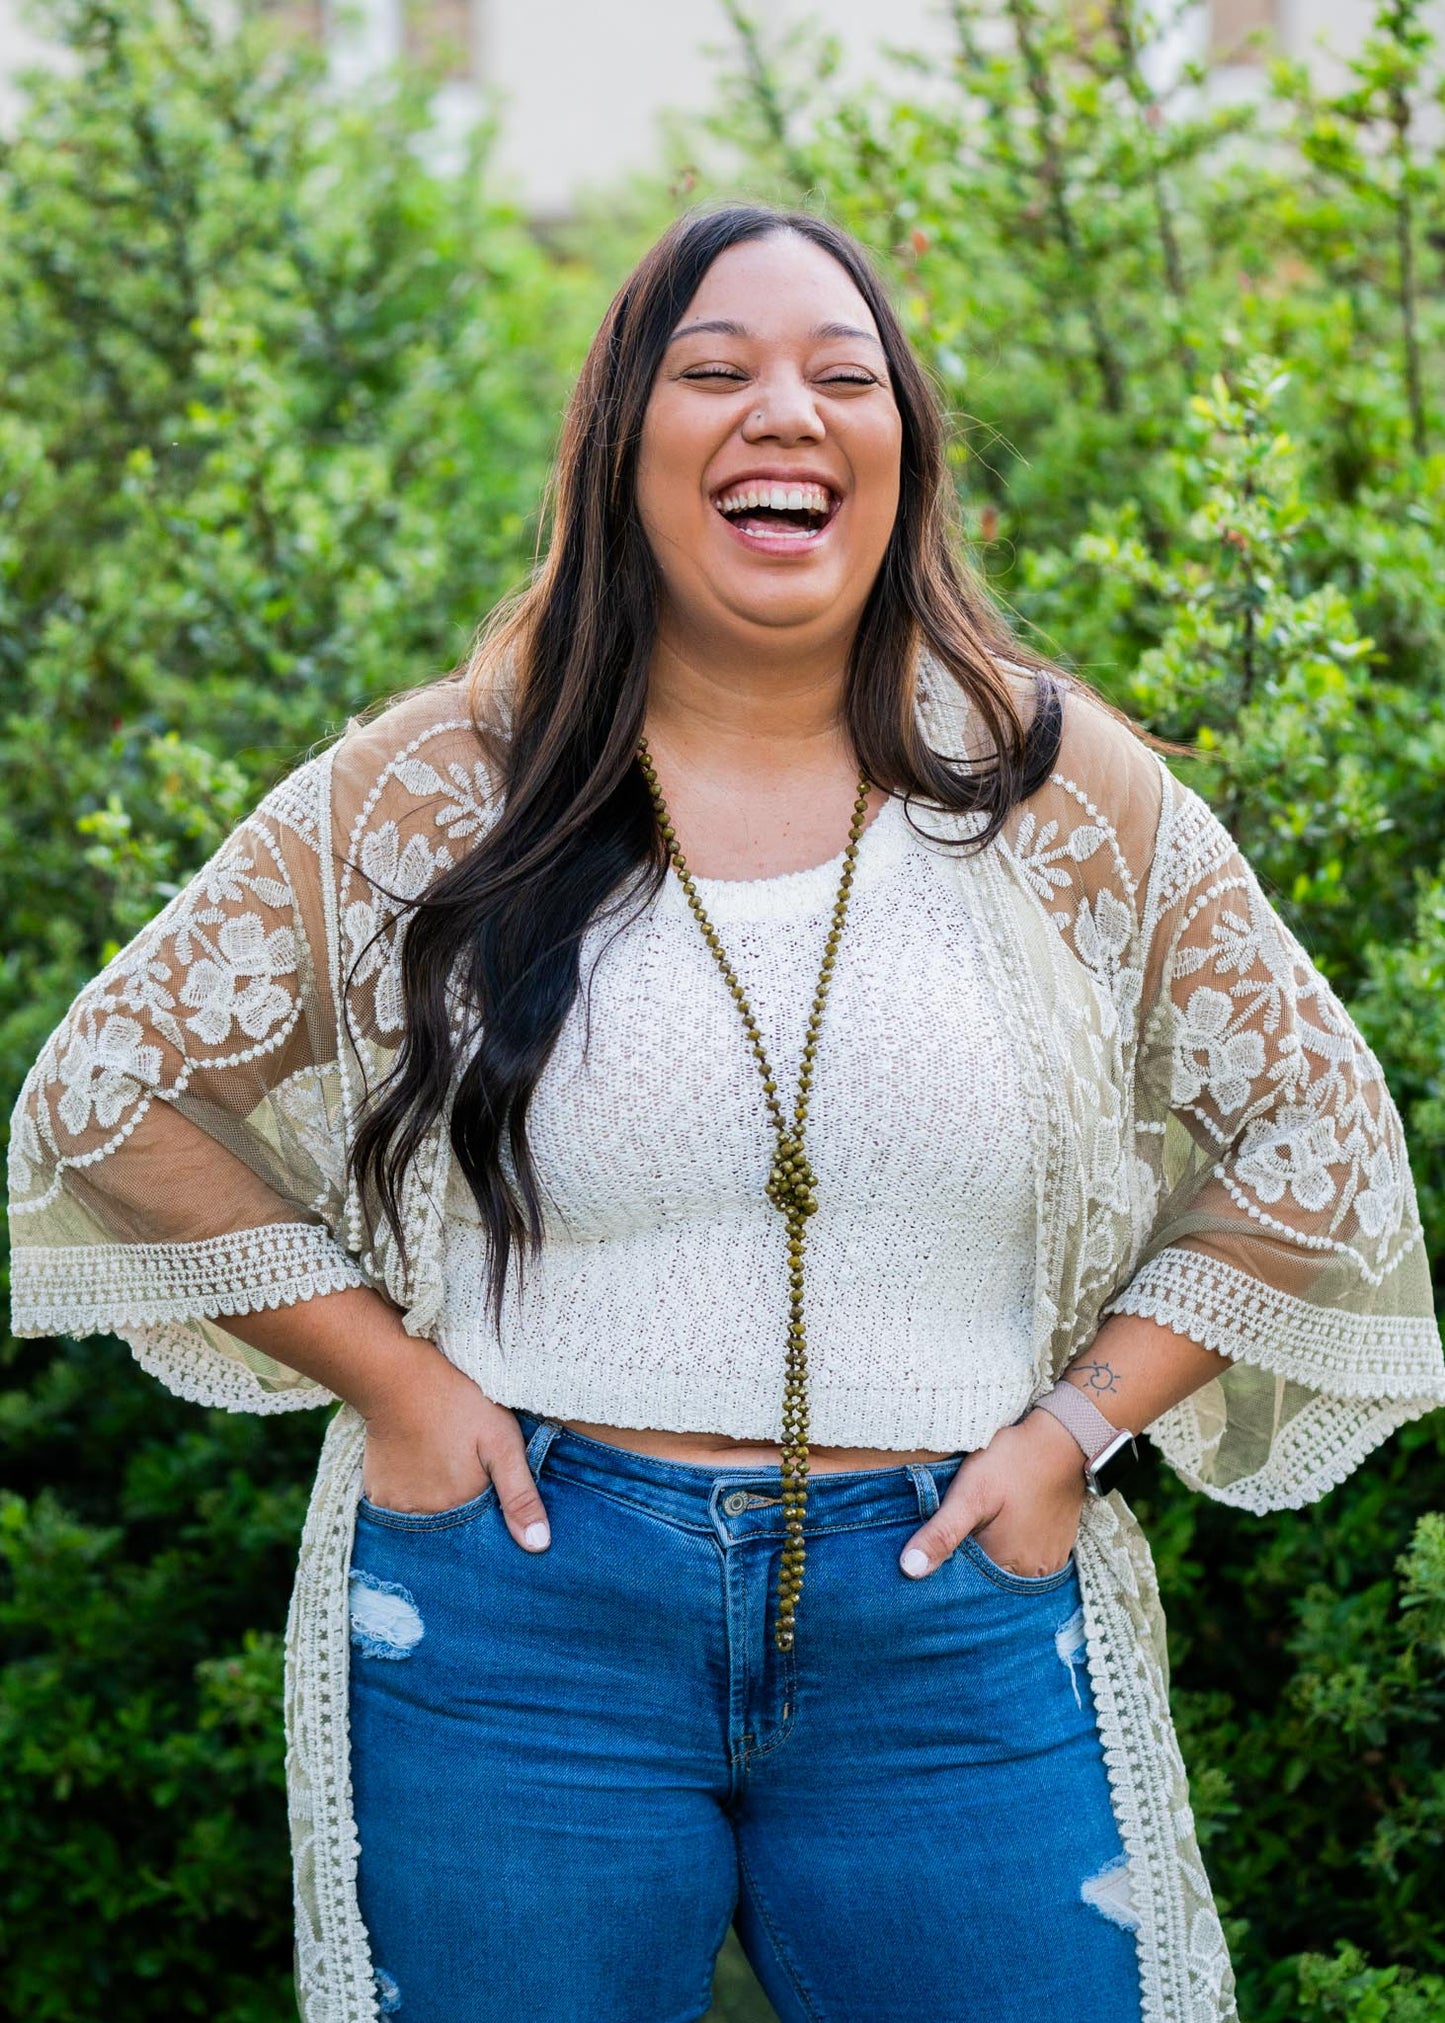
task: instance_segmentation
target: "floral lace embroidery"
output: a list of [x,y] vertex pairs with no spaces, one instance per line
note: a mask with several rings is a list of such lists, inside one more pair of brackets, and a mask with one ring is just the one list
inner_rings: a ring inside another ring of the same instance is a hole
[[157,1094],[173,1101],[186,1092],[199,1072],[221,1074],[281,1049],[301,1017],[297,939],[290,920],[295,898],[281,840],[286,833],[301,836],[316,851],[315,826],[295,819],[316,773],[305,767],[254,815],[81,997],[40,1057],[19,1107],[21,1126],[13,1133],[9,1172],[12,1215],[40,1213],[59,1197],[68,1169],[97,1165],[117,1151],[140,1122]]
[[[1185,1477],[1225,1501],[1272,1508],[1320,1493],[1394,1427],[1445,1398],[1419,1227],[1399,1125],[1376,1065],[1326,985],[1273,914],[1216,818],[1102,713],[1070,700],[1059,769],[966,875],[985,879],[1000,982],[1031,1056],[1026,1085],[1040,1147],[1039,1384],[1088,1341],[1105,1310],[1143,1313],[1236,1357],[1235,1368],[1150,1430]],[[442,1313],[442,1213],[451,1171],[445,1132],[434,1132],[406,1183],[407,1265],[346,1184],[344,1155],[366,1090],[387,1070],[401,1025],[399,950],[406,905],[471,847],[495,808],[458,691],[445,685],[350,733],[338,751],[301,768],[82,997],[27,1082],[11,1138],[19,1319],[36,1331],[117,1327],[170,1388],[208,1403],[272,1412],[326,1395],[225,1334],[223,1316],[359,1282],[379,1283],[421,1333]],[[1130,1865],[1146,2023],[1228,2023],[1234,2014],[1227,1954],[1193,1836],[1186,1785],[1168,1716],[1163,1629],[1146,1544],[1118,1498],[1090,1510],[1080,1553],[1090,1665],[1114,1803]],[[289,1761],[297,1891],[298,1987],[305,2023],[370,2023],[377,1987],[356,1902],[346,1716],[346,1571],[359,1474],[360,1422],[343,1410],[331,1426],[308,1522],[288,1635]],[[276,1192],[267,1220],[193,1243],[107,1238],[105,1184],[159,1099]],[[1175,1239],[1184,1215],[1260,1266],[1248,1272]]]
[[1170,990],[1161,1027],[1170,1047],[1170,1105],[1217,1154],[1213,1175],[1251,1222],[1303,1248],[1345,1257],[1366,1283],[1377,1286],[1392,1269],[1410,1232],[1413,1204],[1399,1123],[1376,1062],[1327,984],[1267,904],[1242,859],[1222,860],[1218,825],[1201,817],[1190,796],[1181,793],[1183,827],[1197,855],[1195,871],[1204,882],[1189,889],[1186,853],[1175,844],[1168,872],[1181,896],[1169,969]]
[[[428,740],[470,731],[466,719],[457,718],[429,728],[384,768],[352,827],[348,859],[341,878],[341,914],[350,964],[349,988],[371,985],[371,1028],[388,1038],[402,1029],[403,1004],[399,966],[403,926],[411,903],[456,860],[445,842],[431,842],[423,830],[413,829],[404,839],[397,819],[375,820],[376,810],[395,783],[413,804],[408,816],[430,809],[431,824],[455,843],[473,842],[490,820],[496,802],[480,759],[467,766],[454,759],[440,767],[416,755]],[[364,886],[355,897],[358,871]]]

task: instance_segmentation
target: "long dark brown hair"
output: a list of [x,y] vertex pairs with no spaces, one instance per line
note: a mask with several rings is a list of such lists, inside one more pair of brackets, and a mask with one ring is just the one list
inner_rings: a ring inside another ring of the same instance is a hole
[[[794,233],[831,254],[867,301],[883,345],[902,426],[900,501],[894,528],[852,644],[843,707],[858,764],[879,788],[935,808],[982,816],[970,843],[980,848],[1053,768],[1061,729],[1060,693],[1045,664],[1014,640],[961,561],[941,407],[861,246],[817,216],[734,205],[678,220],[644,257],[614,299],[591,346],[566,415],[553,484],[551,541],[530,588],[489,625],[470,660],[473,710],[499,786],[500,814],[484,838],[413,905],[403,939],[404,1039],[391,1074],[374,1094],[356,1137],[352,1166],[401,1241],[400,1184],[426,1132],[450,1108],[450,1140],[489,1233],[491,1296],[498,1310],[511,1258],[541,1244],[543,1208],[526,1132],[530,1100],[579,989],[579,950],[586,928],[611,901],[646,902],[666,871],[656,823],[637,759],[658,618],[658,574],[636,504],[636,472],[644,415],[668,342],[713,262],[731,246],[778,232]],[[922,652],[968,698],[983,755],[963,762],[930,747],[917,706]],[[1027,725],[1004,663],[1035,672],[1038,702]]]

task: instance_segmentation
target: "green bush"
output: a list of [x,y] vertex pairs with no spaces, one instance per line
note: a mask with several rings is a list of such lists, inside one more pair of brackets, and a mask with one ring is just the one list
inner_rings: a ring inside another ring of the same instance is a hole
[[[80,0],[54,17],[77,59],[71,74],[37,80],[24,129],[0,157],[0,833],[10,934],[0,977],[0,1077],[8,1097],[72,992],[165,898],[270,783],[351,712],[454,662],[480,613],[525,567],[566,378],[604,297],[592,273],[544,254],[474,170],[445,180],[426,167],[424,102],[417,90],[359,109],[326,99],[315,59],[246,27],[225,36],[185,0],[114,6]],[[135,1372],[118,1344],[10,1345],[0,1423],[4,1452],[0,1821],[5,2009],[26,2017],[136,2023],[162,2014],[267,2023],[291,2013],[289,1904],[280,1780],[279,1637],[319,1420],[248,1421],[180,1406]]]
[[[543,247],[489,191],[484,152],[453,174],[430,167],[422,86],[338,105],[309,57],[245,23],[223,34],[185,0],[60,0],[73,71],[37,82],[22,132],[0,155],[0,844],[13,933],[0,972],[0,1078],[9,1092],[76,987],[166,896],[259,791],[353,709],[452,663],[479,613],[525,569],[566,379],[620,266],[678,200],[733,191],[740,143],[750,192],[822,205],[877,249],[922,352],[960,417],[955,474],[979,565],[1021,626],[1195,756],[1180,762],[1232,823],[1282,908],[1360,1017],[1406,1113],[1432,1257],[1445,1253],[1445,402],[1445,178],[1437,138],[1442,70],[1422,0],[1388,0],[1344,88],[1326,97],[1286,66],[1257,110],[1159,102],[1140,61],[1136,0],[1084,8],[952,0],[956,58],[848,86],[816,40],[780,46],[734,5],[737,59],[710,127],[679,133],[669,174]],[[275,1706],[278,1634],[317,1425],[195,1413],[136,1375],[114,1343],[9,1345],[4,1440],[0,1831],[6,2000],[27,2017],[118,2023],[167,2014],[274,2023],[288,2012],[288,1915]],[[1445,2019],[1445,1428],[1416,1425],[1316,1508],[1258,1520],[1202,1503],[1156,1468],[1139,1495],[1170,1609],[1177,1707],[1203,1835],[1252,2023]],[[717,1991],[719,2017],[764,2014],[730,1954]]]
[[1352,2023],[1436,2023],[1445,2012],[1445,1980],[1433,1975],[1419,1976],[1407,1968],[1370,1969],[1357,1948],[1343,1944],[1329,1960],[1317,1955],[1303,1955],[1300,1964],[1301,2023],[1326,2023],[1326,2019]]

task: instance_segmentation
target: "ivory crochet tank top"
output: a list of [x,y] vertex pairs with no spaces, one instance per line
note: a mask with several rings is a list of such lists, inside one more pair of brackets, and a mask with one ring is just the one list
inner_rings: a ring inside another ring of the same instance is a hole
[[[528,1127],[547,1211],[544,1249],[509,1286],[498,1331],[488,1314],[480,1218],[459,1174],[447,1203],[445,1349],[497,1402],[564,1419],[768,1440],[779,1437],[786,1293],[783,1222],[764,1195],[773,1142],[740,1019],[671,872],[654,902],[626,925],[598,923],[583,944],[582,991],[535,1093]],[[1031,1394],[1031,1309],[1036,1241],[1034,1179],[1015,1035],[961,891],[891,799],[867,829],[819,1050],[808,1138],[821,1204],[809,1227],[808,1312],[812,1438],[818,1444],[951,1450],[979,1446],[1025,1409]],[[765,880],[697,882],[753,1008],[782,1089],[790,1095],[842,860]]]

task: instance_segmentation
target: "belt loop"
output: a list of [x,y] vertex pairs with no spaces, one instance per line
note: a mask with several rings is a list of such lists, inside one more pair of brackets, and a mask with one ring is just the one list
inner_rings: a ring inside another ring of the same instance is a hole
[[926,1520],[938,1511],[940,1500],[937,1487],[931,1468],[924,1464],[909,1464],[906,1471],[913,1484],[917,1498],[920,1516]]
[[540,1423],[530,1439],[526,1451],[526,1460],[534,1482],[538,1479],[550,1447],[561,1429],[559,1422],[552,1420],[545,1420]]

